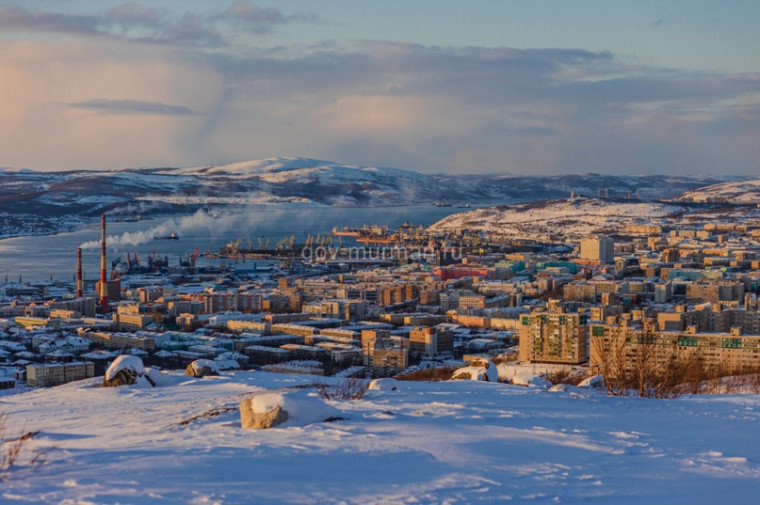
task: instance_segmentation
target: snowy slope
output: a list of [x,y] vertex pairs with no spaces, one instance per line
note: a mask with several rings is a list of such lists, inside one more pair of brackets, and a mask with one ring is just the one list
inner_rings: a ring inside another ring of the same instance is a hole
[[744,203],[755,204],[760,203],[760,179],[747,181],[729,182],[707,186],[696,190],[687,192],[681,195],[678,199],[688,201],[723,201],[731,203]]
[[550,239],[553,234],[563,233],[565,237],[577,237],[593,233],[601,233],[620,230],[624,225],[650,222],[685,210],[681,206],[643,202],[620,202],[592,199],[578,199],[573,201],[563,200],[477,209],[447,217],[431,226],[433,231],[443,231],[461,229],[475,230],[498,233],[515,237],[543,240]]
[[432,225],[430,229],[436,232],[449,232],[459,230],[479,231],[528,240],[551,241],[574,240],[589,234],[613,234],[625,232],[625,226],[636,225],[688,226],[709,221],[722,222],[733,222],[746,219],[757,219],[760,215],[758,209],[750,207],[728,207],[718,204],[701,205],[697,206],[680,202],[665,203],[587,198],[577,198],[573,200],[557,200],[482,208],[451,215]]
[[[82,220],[105,213],[114,216],[169,214],[191,214],[202,208],[233,206],[294,204],[368,207],[431,204],[438,202],[478,204],[533,201],[568,197],[573,192],[587,197],[605,194],[611,198],[624,198],[633,194],[650,199],[671,198],[690,190],[736,178],[728,176],[711,177],[691,176],[576,174],[549,176],[517,175],[459,175],[441,174],[429,175],[387,167],[350,165],[308,158],[282,157],[262,160],[186,168],[128,168],[116,170],[52,172],[45,173],[28,170],[0,170],[0,200],[20,224],[2,232],[12,237],[34,227],[34,223],[67,215]],[[45,226],[44,233],[54,233],[55,229]]]
[[293,180],[301,180],[317,177],[324,181],[363,181],[374,180],[384,177],[400,177],[418,180],[425,180],[425,176],[419,173],[392,168],[364,167],[340,164],[323,160],[293,157],[280,157],[274,158],[219,165],[171,169],[163,169],[155,173],[178,175],[221,175],[240,178],[257,177],[265,181],[278,183]]
[[441,383],[400,383],[399,391],[372,391],[362,400],[332,402],[345,419],[335,422],[260,431],[241,430],[236,407],[241,400],[255,394],[314,382],[315,377],[239,372],[203,380],[169,374],[160,388],[99,388],[94,380],[4,397],[0,406],[11,422],[40,432],[33,444],[57,447],[46,464],[32,471],[16,468],[0,488],[1,503],[137,503],[141,504],[342,503],[348,504],[415,503],[598,503],[639,504],[750,503],[760,488],[760,440],[756,435],[760,412],[759,396],[690,396],[675,400],[610,398],[587,389],[563,394],[502,384],[461,381]]

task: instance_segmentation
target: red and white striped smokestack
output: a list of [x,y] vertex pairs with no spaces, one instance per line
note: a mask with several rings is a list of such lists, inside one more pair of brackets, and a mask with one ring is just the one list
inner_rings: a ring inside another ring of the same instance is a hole
[[105,215],[101,215],[101,259],[100,282],[100,307],[101,313],[105,313],[109,312],[108,300],[107,279],[106,246],[106,219]]
[[76,277],[76,294],[77,298],[83,298],[83,284],[82,261],[82,248],[77,248],[77,254]]

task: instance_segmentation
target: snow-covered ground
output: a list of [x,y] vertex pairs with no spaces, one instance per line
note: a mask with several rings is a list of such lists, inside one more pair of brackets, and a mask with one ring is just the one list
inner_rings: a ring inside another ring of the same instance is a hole
[[296,181],[302,182],[307,179],[316,179],[321,182],[331,184],[336,182],[359,181],[367,181],[389,176],[424,180],[425,176],[420,173],[387,167],[382,168],[340,164],[328,161],[307,158],[289,157],[280,157],[261,160],[254,160],[222,165],[182,168],[164,169],[156,173],[178,175],[220,175],[243,178],[252,177],[258,177],[262,180],[273,183]]
[[694,208],[674,202],[670,204],[636,201],[629,202],[590,198],[578,198],[571,200],[558,200],[482,208],[448,216],[430,227],[431,231],[442,232],[461,230],[479,231],[517,238],[544,241],[576,240],[585,235],[598,233],[605,234],[619,233],[632,225],[688,226],[710,222],[743,222],[758,218],[760,211],[754,208],[716,208],[709,206],[702,208]]
[[331,401],[344,419],[334,422],[255,431],[241,429],[237,407],[243,399],[262,393],[331,379],[260,372],[239,372],[197,380],[177,373],[163,375],[162,387],[97,388],[101,378],[0,398],[0,407],[12,425],[41,432],[29,444],[55,448],[48,463],[35,469],[15,468],[0,485],[1,503],[188,503],[201,504],[274,503],[605,503],[754,503],[760,487],[759,395],[687,396],[674,400],[611,398],[589,389],[555,394],[540,389],[470,381],[434,383],[398,383],[398,390],[374,390],[358,401]]
[[495,232],[505,235],[530,239],[547,240],[554,234],[562,233],[566,236],[579,237],[586,234],[608,232],[612,229],[619,230],[626,225],[647,223],[651,224],[664,217],[684,211],[682,207],[657,203],[641,202],[619,202],[595,199],[574,199],[531,203],[478,209],[450,216],[431,226],[432,231],[440,231],[462,229]]
[[680,200],[693,201],[723,201],[733,203],[743,203],[747,204],[756,203],[760,203],[760,179],[745,181],[734,181],[711,185],[692,191],[687,192],[679,197]]

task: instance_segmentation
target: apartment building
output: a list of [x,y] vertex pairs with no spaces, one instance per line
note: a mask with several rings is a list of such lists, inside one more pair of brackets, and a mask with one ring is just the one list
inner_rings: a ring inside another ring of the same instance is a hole
[[679,306],[675,312],[661,312],[657,314],[658,329],[662,331],[684,331],[687,327],[695,326],[698,332],[712,332],[721,333],[730,332],[732,328],[739,328],[742,334],[760,335],[760,312],[743,308],[727,307],[719,303],[697,305],[694,309],[688,310],[683,306]]
[[598,373],[605,364],[609,373],[631,373],[639,367],[641,360],[647,360],[656,365],[665,366],[673,359],[683,359],[698,358],[698,362],[707,369],[717,369],[733,372],[746,372],[760,369],[760,335],[743,335],[738,327],[728,332],[715,333],[711,332],[699,333],[694,325],[683,331],[659,331],[621,324],[590,324],[590,348],[589,371],[592,374]]
[[422,356],[431,358],[433,357],[450,356],[453,352],[453,333],[451,330],[438,327],[416,327],[410,331],[410,350],[417,353]]
[[94,332],[90,332],[85,335],[92,341],[94,345],[98,345],[112,349],[121,349],[134,348],[146,351],[155,351],[160,343],[169,339],[156,333],[146,334],[118,333]]
[[374,349],[372,353],[372,373],[373,377],[389,377],[403,372],[408,366],[409,360],[409,349],[397,348],[382,348],[380,349]]
[[26,370],[27,374],[27,385],[31,387],[46,387],[58,385],[78,380],[94,377],[94,363],[90,362],[71,362],[69,363],[31,364],[27,366]]
[[609,237],[598,235],[583,237],[580,244],[580,259],[595,262],[602,264],[614,263],[614,240]]
[[537,311],[527,315],[521,316],[519,334],[519,360],[522,362],[578,364],[588,361],[588,316],[585,312]]

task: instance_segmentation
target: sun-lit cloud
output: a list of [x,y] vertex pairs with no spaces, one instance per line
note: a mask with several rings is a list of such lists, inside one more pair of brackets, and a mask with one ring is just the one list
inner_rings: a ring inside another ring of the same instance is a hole
[[0,165],[40,169],[117,168],[126,166],[197,165],[285,155],[300,155],[351,163],[390,166],[430,172],[480,172],[549,173],[594,171],[636,173],[714,172],[755,173],[760,154],[756,133],[760,132],[760,74],[678,70],[632,64],[607,51],[589,51],[575,48],[523,49],[504,47],[448,47],[380,41],[328,42],[311,46],[240,45],[240,40],[266,36],[279,27],[298,22],[317,23],[316,16],[236,1],[184,12],[150,4],[122,4],[87,14],[33,10],[21,7],[0,7],[0,61],[4,62],[0,78]]

